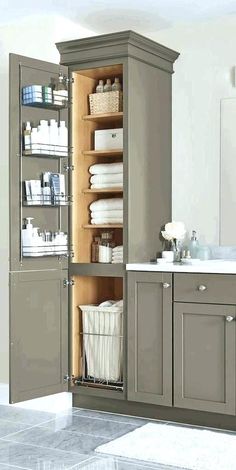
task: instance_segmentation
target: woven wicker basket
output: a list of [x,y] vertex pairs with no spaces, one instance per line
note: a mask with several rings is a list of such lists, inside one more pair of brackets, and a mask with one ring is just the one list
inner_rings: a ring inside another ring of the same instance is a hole
[[98,93],[90,94],[89,96],[90,114],[101,114],[106,113],[119,112],[123,110],[123,93],[120,91],[112,91],[110,92]]

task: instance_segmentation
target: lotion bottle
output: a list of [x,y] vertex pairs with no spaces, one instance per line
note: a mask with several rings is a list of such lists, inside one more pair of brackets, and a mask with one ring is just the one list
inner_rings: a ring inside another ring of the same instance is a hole
[[31,125],[29,121],[27,121],[26,126],[24,132],[24,150],[28,153],[30,153],[31,149]]
[[195,230],[192,231],[192,236],[190,242],[189,249],[191,257],[191,258],[196,259],[198,257],[199,241],[198,243],[197,235]]

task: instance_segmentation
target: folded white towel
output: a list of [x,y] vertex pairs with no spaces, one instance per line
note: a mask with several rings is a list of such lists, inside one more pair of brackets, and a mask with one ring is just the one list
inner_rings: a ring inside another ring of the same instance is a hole
[[112,260],[123,260],[123,255],[121,256],[115,256],[113,257],[112,255]]
[[91,211],[110,210],[121,210],[119,209],[123,210],[123,198],[109,198],[105,199],[100,199],[90,204],[90,209]]
[[101,183],[91,184],[90,187],[92,189],[96,189],[113,188],[123,188],[123,182],[117,182],[115,183]]
[[100,219],[104,217],[107,218],[115,217],[122,218],[123,216],[123,211],[121,210],[102,210],[100,211],[92,211],[91,213],[91,217],[95,219],[95,218],[99,218]]
[[119,245],[121,246],[115,246],[112,251],[112,254],[114,254],[118,252],[123,252],[123,245]]
[[114,264],[119,264],[123,263],[123,259],[121,260],[112,260],[111,263]]
[[105,174],[93,175],[90,179],[90,183],[93,184],[113,183],[122,183],[123,181],[123,173],[116,173],[112,174]]
[[94,175],[98,174],[115,173],[122,173],[123,171],[123,163],[121,162],[116,162],[118,163],[99,164],[95,164],[91,166],[90,166],[89,170],[90,174]]
[[117,218],[119,217],[113,218],[106,218],[104,217],[100,219],[96,218],[92,218],[91,220],[91,224],[95,225],[106,224],[122,224],[123,222],[123,218]]

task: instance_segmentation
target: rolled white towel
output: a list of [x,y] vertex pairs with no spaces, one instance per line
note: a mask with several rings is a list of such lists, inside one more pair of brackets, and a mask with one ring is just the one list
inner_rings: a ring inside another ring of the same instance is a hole
[[106,199],[100,199],[91,203],[90,205],[90,209],[91,211],[110,210],[123,210],[123,198],[108,198]]
[[112,183],[122,183],[123,181],[123,173],[115,173],[111,174],[100,174],[91,176],[90,181],[91,184],[95,184]]
[[90,166],[89,170],[90,174],[94,175],[99,174],[97,175],[103,174],[110,173],[108,174],[115,173],[122,173],[123,171],[123,163],[121,162],[116,162],[118,163],[99,164],[95,164],[91,166]]
[[91,184],[90,187],[92,189],[96,189],[113,188],[122,188],[123,186],[123,182],[119,182],[114,183],[103,183],[99,184],[101,183]]
[[91,217],[95,219],[95,218],[99,218],[100,219],[104,217],[107,218],[115,217],[122,218],[123,216],[123,210],[102,210],[100,211],[91,211]]
[[123,222],[123,218],[117,218],[119,217],[113,218],[105,218],[105,217],[100,219],[98,218],[92,218],[91,220],[91,224],[95,225],[106,224],[122,224]]

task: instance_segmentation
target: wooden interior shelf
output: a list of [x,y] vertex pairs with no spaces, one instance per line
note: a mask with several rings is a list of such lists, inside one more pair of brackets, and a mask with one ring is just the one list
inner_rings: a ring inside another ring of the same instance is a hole
[[97,122],[109,122],[121,120],[123,119],[123,112],[114,112],[112,113],[107,113],[97,114],[85,115],[83,116],[83,120]]
[[82,228],[87,229],[102,229],[117,228],[121,228],[121,229],[123,228],[123,224],[101,224],[97,225],[93,224],[87,224],[82,226],[84,227]]
[[82,154],[85,156],[104,157],[111,157],[109,158],[117,157],[121,157],[123,154],[123,149],[113,149],[109,150],[94,150],[82,151]]
[[123,191],[123,187],[117,187],[115,188],[100,188],[94,189],[96,188],[88,189],[83,189],[83,193],[87,193],[91,194],[92,193],[96,194],[103,193],[122,193]]

